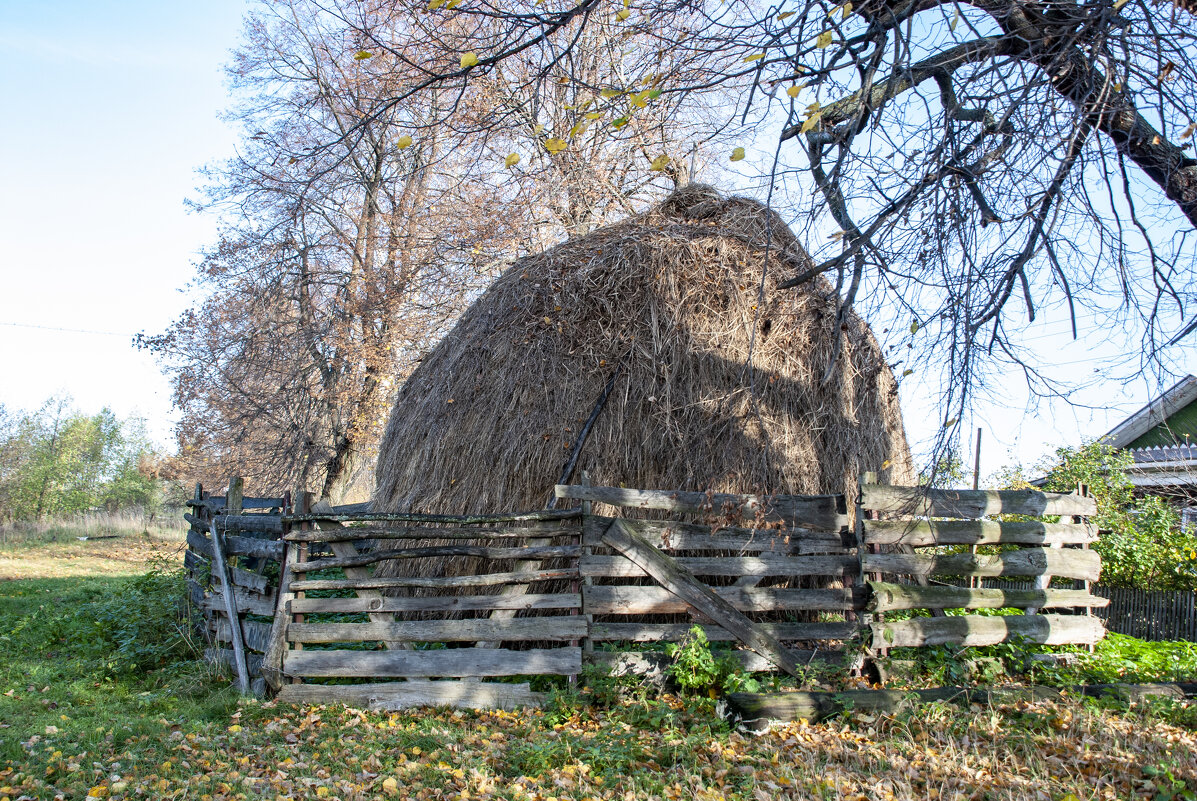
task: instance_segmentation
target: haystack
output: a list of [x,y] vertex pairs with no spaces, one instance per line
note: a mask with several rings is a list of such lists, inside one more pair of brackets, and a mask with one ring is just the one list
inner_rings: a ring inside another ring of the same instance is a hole
[[379,453],[374,509],[450,513],[508,512],[545,508],[582,427],[614,374],[613,389],[576,463],[598,485],[727,492],[854,493],[859,472],[873,470],[898,484],[914,476],[893,376],[868,326],[853,314],[844,328],[842,350],[829,381],[822,381],[832,355],[837,299],[829,284],[821,280],[802,289],[776,290],[776,283],[809,268],[812,261],[779,216],[752,200],[721,196],[709,187],[691,184],[648,212],[516,262],[485,292],[400,388]]

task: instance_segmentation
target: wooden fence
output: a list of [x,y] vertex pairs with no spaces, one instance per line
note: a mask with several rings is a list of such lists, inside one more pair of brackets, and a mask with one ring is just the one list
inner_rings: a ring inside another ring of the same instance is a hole
[[1109,605],[1097,613],[1109,630],[1141,639],[1155,641],[1167,641],[1180,640],[1197,642],[1197,594],[1193,591],[1151,591],[1135,588],[1098,586],[1093,589],[1096,594],[1109,600]]
[[[243,499],[235,479],[226,498],[208,498],[197,488],[187,557],[192,597],[205,613],[213,656],[260,676],[285,699],[392,708],[421,704],[507,707],[541,700],[528,683],[510,683],[512,676],[577,675],[588,660],[622,671],[660,671],[665,657],[643,644],[677,642],[697,623],[712,641],[734,641],[745,669],[796,672],[814,659],[858,668],[861,656],[891,647],[940,644],[987,645],[1016,636],[1045,644],[1094,643],[1105,631],[1092,610],[1108,602],[1090,592],[1101,562],[1088,547],[1097,534],[1082,518],[1094,512],[1091,498],[1038,492],[937,491],[863,484],[853,528],[842,496],[749,496],[558,485],[557,498],[581,502],[579,508],[518,514],[460,516],[372,513],[360,507],[311,507],[311,497]],[[1037,585],[1025,590],[929,586],[929,576],[1033,577]],[[945,617],[943,609],[1021,608],[1027,615]],[[1063,522],[981,520],[990,515],[1063,515]],[[1052,589],[1051,576],[1080,580],[1083,589]],[[614,516],[593,514],[597,502],[619,510]],[[975,553],[994,544],[1008,548],[992,555]],[[895,618],[928,609],[933,617]],[[945,546],[970,551],[944,554]]]

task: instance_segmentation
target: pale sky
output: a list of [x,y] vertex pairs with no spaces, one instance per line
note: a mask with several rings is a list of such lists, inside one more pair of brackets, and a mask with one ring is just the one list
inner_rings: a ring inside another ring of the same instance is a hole
[[[111,2],[0,0],[0,93],[6,106],[0,122],[0,343],[4,366],[0,402],[11,408],[35,408],[55,392],[68,392],[82,411],[93,412],[108,404],[120,415],[144,415],[160,445],[170,447],[172,418],[169,387],[150,355],[131,348],[134,333],[160,333],[187,304],[185,288],[200,250],[214,240],[214,221],[188,212],[183,204],[198,184],[197,168],[233,153],[235,135],[218,117],[229,101],[221,66],[237,42],[246,1],[218,0],[187,4],[126,0]],[[984,425],[983,476],[1016,459],[1028,464],[1056,446],[1100,435],[1143,404],[1157,388],[1156,379],[1146,376],[1128,386],[1097,380],[1077,398],[1092,409],[1056,402],[1027,413],[1021,379],[1015,376],[995,393],[976,421],[962,421],[967,430]],[[1032,332],[1057,366],[1052,373],[1082,381],[1096,378],[1091,361],[1105,340],[1100,330],[1075,343],[1062,336],[1063,321],[1051,321]],[[907,430],[915,450],[929,441],[943,417],[933,406],[933,388],[909,380],[902,388]],[[1172,365],[1181,374],[1197,367],[1194,359]]]

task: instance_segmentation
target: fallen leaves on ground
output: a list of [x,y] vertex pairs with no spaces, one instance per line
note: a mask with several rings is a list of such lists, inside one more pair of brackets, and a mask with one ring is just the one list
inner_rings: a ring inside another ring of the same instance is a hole
[[668,696],[663,702],[604,710],[584,709],[567,715],[531,710],[480,712],[437,710],[373,713],[333,706],[304,708],[247,701],[226,721],[197,725],[160,718],[157,731],[123,737],[117,724],[88,752],[53,734],[34,734],[20,744],[26,758],[0,769],[0,800],[26,798],[301,799],[514,799],[522,801],[561,799],[868,799],[1060,799],[1153,798],[1170,782],[1197,786],[1197,738],[1193,732],[1134,714],[1104,711],[1082,703],[1024,703],[999,708],[934,705],[896,716],[850,715],[824,723],[792,722],[759,737],[729,731],[711,716]]

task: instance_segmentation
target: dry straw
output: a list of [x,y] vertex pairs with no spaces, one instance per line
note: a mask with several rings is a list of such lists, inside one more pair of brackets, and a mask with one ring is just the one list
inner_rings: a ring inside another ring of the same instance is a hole
[[[526,510],[545,507],[580,429],[619,364],[623,369],[577,463],[596,484],[703,491],[808,493],[853,492],[859,472],[875,469],[897,484],[913,476],[894,379],[868,326],[853,314],[845,325],[843,348],[829,382],[821,382],[833,351],[836,299],[826,281],[793,290],[775,290],[777,282],[811,267],[810,258],[778,216],[753,200],[722,197],[709,187],[691,184],[650,211],[514,263],[468,311],[400,389],[379,453],[374,509],[452,513]],[[767,242],[770,256],[760,310],[756,309]]]

